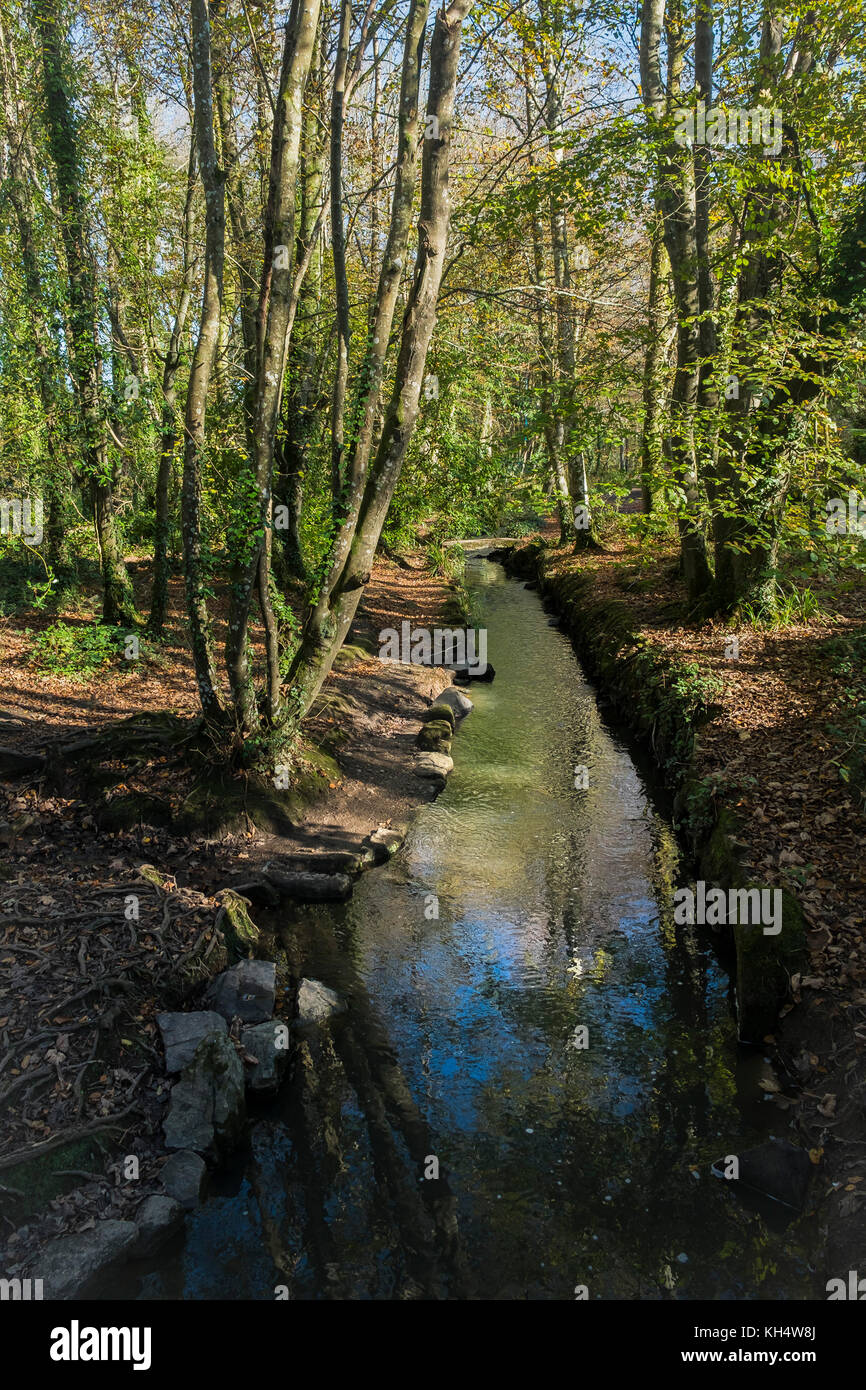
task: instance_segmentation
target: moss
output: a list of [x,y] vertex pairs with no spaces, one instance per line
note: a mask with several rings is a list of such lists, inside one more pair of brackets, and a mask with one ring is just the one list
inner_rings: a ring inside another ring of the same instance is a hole
[[443,719],[431,721],[423,725],[416,738],[416,745],[423,750],[448,754],[450,751],[452,735],[452,728],[449,722]]
[[73,1141],[60,1146],[49,1153],[6,1169],[2,1176],[2,1184],[9,1194],[4,1200],[4,1214],[16,1225],[22,1224],[44,1211],[51,1201],[81,1184],[82,1178],[69,1171],[103,1173],[107,1140],[94,1138]]
[[220,895],[220,902],[223,912],[220,924],[228,955],[232,961],[251,956],[258,958],[268,958],[269,954],[265,946],[262,933],[249,916],[247,900],[231,890],[227,890]]

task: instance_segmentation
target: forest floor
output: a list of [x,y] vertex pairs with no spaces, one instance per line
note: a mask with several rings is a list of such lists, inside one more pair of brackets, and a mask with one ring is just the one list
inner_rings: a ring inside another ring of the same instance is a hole
[[[36,773],[0,783],[0,1079],[0,1267],[13,1276],[34,1248],[53,1235],[88,1229],[99,1216],[126,1218],[155,1187],[164,1153],[159,1132],[167,1088],[155,1015],[180,1003],[176,982],[183,971],[207,980],[220,904],[217,895],[274,854],[357,848],[371,831],[406,824],[414,807],[436,794],[410,771],[419,716],[452,676],[439,669],[390,665],[358,655],[333,671],[302,730],[306,747],[339,749],[339,775],[325,776],[292,838],[246,828],[217,840],[149,824],[114,831],[100,827],[93,786],[73,775],[50,786]],[[120,660],[86,677],[42,672],[31,661],[36,635],[61,617],[68,624],[89,624],[98,609],[98,593],[85,593],[74,612],[18,614],[0,619],[0,744],[19,753],[43,752],[146,711],[171,713],[192,722],[198,712],[185,624],[182,580],[172,580],[166,640],[133,664]],[[407,557],[410,569],[379,560],[349,639],[376,648],[381,628],[438,624],[454,590],[426,570],[421,552]],[[182,758],[148,757],[108,794],[151,794],[178,812],[197,777]],[[146,612],[150,575],[146,563],[131,563],[137,600]],[[214,607],[216,650],[223,640],[227,607],[218,594]],[[139,1160],[139,1178],[124,1180],[117,1150]],[[126,920],[130,894],[137,898],[138,919]]]
[[576,557],[567,550],[553,550],[555,574],[577,569],[591,576],[593,598],[625,604],[632,627],[666,656],[686,665],[710,690],[713,717],[699,732],[695,769],[739,820],[739,854],[749,880],[790,889],[798,898],[806,920],[810,967],[792,980],[793,1002],[785,1006],[776,1034],[767,1038],[779,1066],[767,1075],[767,1095],[822,1164],[828,1244],[841,1271],[857,1267],[866,1230],[866,808],[861,760],[866,689],[866,595],[863,585],[815,577],[809,585],[819,604],[814,616],[769,628],[685,620],[686,594],[678,576],[676,548],[620,535],[606,540],[603,552]]

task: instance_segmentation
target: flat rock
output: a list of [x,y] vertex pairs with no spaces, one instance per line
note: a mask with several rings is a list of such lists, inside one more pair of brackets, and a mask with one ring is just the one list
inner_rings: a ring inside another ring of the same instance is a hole
[[279,892],[282,897],[286,897],[298,902],[307,902],[344,901],[351,896],[353,889],[352,879],[346,874],[332,874],[298,871],[287,871],[276,864],[268,862],[263,868],[262,872],[267,879]]
[[470,698],[453,685],[445,688],[437,695],[435,704],[444,704],[452,709],[456,717],[463,717],[473,709],[474,705]]
[[167,1194],[177,1202],[183,1209],[190,1210],[198,1206],[204,1195],[207,1179],[207,1168],[199,1154],[191,1150],[181,1150],[172,1154],[164,1165],[160,1173],[160,1181]]
[[417,777],[434,782],[440,787],[444,787],[448,776],[453,769],[453,760],[447,755],[435,752],[428,752],[417,755],[412,769]]
[[199,1044],[192,1062],[184,1070],[172,1089],[168,1112],[163,1123],[166,1146],[171,1149],[190,1149],[202,1153],[227,1153],[237,1143],[245,1118],[245,1105],[243,1065],[233,1044],[226,1034],[213,1033]]
[[138,1237],[134,1251],[135,1258],[141,1258],[154,1254],[182,1228],[184,1219],[183,1208],[179,1202],[170,1196],[155,1194],[146,1198],[136,1210],[136,1224],[138,1228]]
[[192,1060],[199,1042],[211,1032],[227,1032],[227,1023],[221,1015],[213,1011],[197,1011],[186,1013],[161,1013],[156,1016],[161,1033],[166,1056],[166,1069],[170,1074],[182,1071]]
[[254,1023],[268,1020],[274,1012],[276,980],[275,964],[271,961],[255,960],[244,960],[216,977],[207,991],[207,1000],[224,1019],[240,1017],[243,1022]]
[[245,1063],[246,1084],[254,1093],[267,1093],[277,1090],[286,1072],[290,1052],[286,1044],[286,1025],[276,1020],[272,1021],[245,1027],[241,1034],[241,1043],[247,1053],[256,1059],[257,1065]]
[[343,1013],[347,1008],[346,1003],[339,994],[319,981],[311,978],[303,978],[300,983],[298,995],[298,1016],[296,1022],[297,1026],[304,1027],[325,1022],[333,1016]]
[[97,1223],[92,1229],[61,1238],[51,1243],[40,1252],[32,1276],[43,1279],[43,1294],[46,1299],[69,1300],[79,1297],[102,1275],[131,1255],[138,1236],[138,1227],[134,1221],[106,1220]]

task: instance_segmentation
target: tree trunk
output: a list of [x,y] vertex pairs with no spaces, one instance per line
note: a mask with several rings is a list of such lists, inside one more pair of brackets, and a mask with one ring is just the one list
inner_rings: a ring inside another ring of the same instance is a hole
[[348,632],[364,588],[369,579],[374,555],[417,418],[426,357],[434,327],[449,226],[448,184],[453,115],[462,22],[471,7],[471,0],[457,0],[437,13],[431,47],[426,132],[423,155],[417,260],[405,315],[393,393],[387,409],[381,439],[367,482],[349,553],[340,575],[329,587],[326,604],[317,605],[305,629],[304,638],[290,674],[293,704],[299,718],[309,708]]
[[109,623],[133,627],[136,620],[132,589],[118,539],[110,470],[100,404],[102,361],[97,329],[99,310],[96,275],[88,237],[86,205],[81,187],[81,158],[79,140],[69,92],[68,57],[61,29],[63,18],[55,0],[44,0],[36,14],[41,46],[46,121],[61,213],[61,233],[66,257],[70,304],[69,325],[70,367],[80,420],[83,444],[83,474],[89,487],[101,560],[103,583],[103,619]]

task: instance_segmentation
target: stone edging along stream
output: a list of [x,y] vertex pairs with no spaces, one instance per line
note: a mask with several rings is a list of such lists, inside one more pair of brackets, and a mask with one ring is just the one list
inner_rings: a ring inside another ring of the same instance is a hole
[[[156,1014],[165,1053],[165,1070],[174,1079],[161,1125],[169,1154],[158,1175],[158,1187],[137,1204],[133,1219],[99,1219],[90,1229],[52,1239],[13,1273],[38,1282],[38,1297],[71,1300],[99,1290],[120,1267],[132,1260],[152,1257],[181,1231],[186,1218],[206,1197],[208,1167],[221,1167],[243,1135],[247,1115],[246,1094],[274,1095],[288,1075],[300,1038],[346,1011],[346,1001],[320,981],[301,975],[299,966],[249,914],[254,903],[271,909],[283,902],[300,904],[344,902],[363,872],[386,863],[402,844],[408,827],[380,828],[368,836],[357,851],[279,854],[254,869],[243,880],[218,890],[214,938],[219,944],[202,978],[183,982],[179,992],[184,1000],[201,995],[191,1008]],[[474,708],[471,699],[454,684],[438,692],[421,716],[412,754],[412,772],[438,795],[453,768],[451,745],[456,726]],[[149,865],[139,871],[150,882],[161,878]]]
[[[633,629],[626,604],[594,595],[591,577],[584,572],[557,574],[546,563],[547,549],[538,541],[493,552],[508,574],[534,583],[545,602],[560,615],[560,628],[570,636],[583,665],[621,722],[632,732],[651,757],[673,799],[674,824],[681,842],[696,870],[696,878],[723,890],[767,887],[750,881],[737,854],[742,837],[735,812],[696,772],[699,727],[711,717],[711,704],[683,664],[669,658]],[[790,978],[806,964],[805,922],[798,902],[789,890],[782,888],[782,925],[778,935],[764,935],[758,926],[734,924],[725,929],[736,956],[736,990],[738,1033],[742,1041],[758,1043],[776,1026],[780,1009],[790,1000]]]

